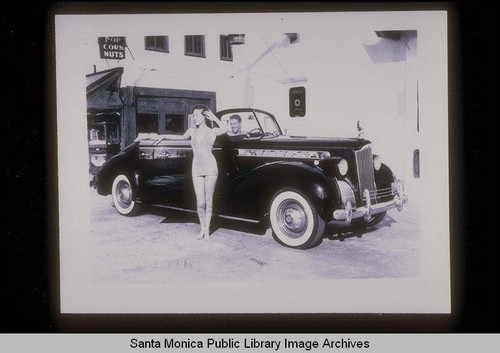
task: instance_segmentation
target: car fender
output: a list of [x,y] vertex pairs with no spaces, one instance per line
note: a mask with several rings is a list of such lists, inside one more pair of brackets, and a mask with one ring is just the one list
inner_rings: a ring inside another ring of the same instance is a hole
[[[348,179],[336,177],[333,181],[332,189],[333,199],[331,211],[345,207],[348,200],[352,206],[361,206],[358,202],[356,195],[356,188]],[[381,164],[381,168],[378,170],[374,170],[376,189],[379,190],[391,188],[392,183],[396,180],[396,177],[390,168],[386,164]]]
[[291,187],[300,190],[309,197],[322,217],[327,217],[326,211],[332,198],[331,182],[322,169],[301,162],[295,161],[281,161],[264,164],[237,178],[232,181],[233,189],[231,198],[233,209],[242,211],[253,218],[260,219],[266,216],[269,210],[269,206],[275,193],[280,189],[284,187]]
[[391,187],[391,184],[396,180],[396,176],[388,166],[382,163],[380,169],[374,171],[375,181],[378,190],[379,189],[387,188]]
[[129,179],[133,187],[137,188],[137,184],[134,177],[138,164],[138,144],[134,143],[117,154],[104,163],[99,170],[96,177],[96,190],[99,195],[107,195],[111,193],[111,187],[115,177],[120,174],[125,174]]

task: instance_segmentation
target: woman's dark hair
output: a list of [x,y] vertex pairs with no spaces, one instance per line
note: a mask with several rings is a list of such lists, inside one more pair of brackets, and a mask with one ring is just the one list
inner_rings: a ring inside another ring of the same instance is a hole
[[195,110],[201,109],[202,110],[202,114],[205,118],[205,120],[204,121],[207,127],[213,128],[213,123],[205,116],[204,112],[208,110],[207,107],[201,104],[197,104],[193,106],[191,110],[191,114],[193,114]]
[[202,113],[207,110],[208,110],[207,107],[201,104],[196,104],[196,106],[195,104],[191,110],[191,114],[194,113],[195,110],[200,109],[202,110]]

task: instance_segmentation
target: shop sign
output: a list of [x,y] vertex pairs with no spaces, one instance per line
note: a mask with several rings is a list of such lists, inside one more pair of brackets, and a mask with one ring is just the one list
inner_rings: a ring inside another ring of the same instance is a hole
[[245,43],[245,34],[229,34],[228,36],[229,44],[232,45],[240,45]]
[[126,42],[125,37],[98,37],[98,41],[100,53],[100,58],[105,59],[113,59],[118,60],[125,59],[125,54]]
[[294,87],[289,89],[289,113],[290,117],[304,117],[306,113],[306,96],[305,87]]

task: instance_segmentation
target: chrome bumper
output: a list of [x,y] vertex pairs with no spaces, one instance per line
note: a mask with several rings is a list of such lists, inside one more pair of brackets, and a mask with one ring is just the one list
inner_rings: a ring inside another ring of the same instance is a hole
[[404,182],[401,180],[397,180],[391,184],[392,192],[394,197],[393,200],[372,205],[369,192],[366,188],[363,193],[366,204],[361,207],[353,207],[350,201],[345,202],[345,208],[336,210],[333,211],[333,219],[337,221],[343,221],[350,223],[352,219],[364,217],[367,221],[374,215],[395,208],[400,212],[409,201],[404,189]]

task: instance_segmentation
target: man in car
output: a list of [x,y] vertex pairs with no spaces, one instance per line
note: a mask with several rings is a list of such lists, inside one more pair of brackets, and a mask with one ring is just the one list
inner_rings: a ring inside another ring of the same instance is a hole
[[230,136],[235,136],[244,135],[241,130],[241,121],[242,121],[241,117],[237,114],[234,114],[230,116],[229,121],[230,129],[227,134]]

